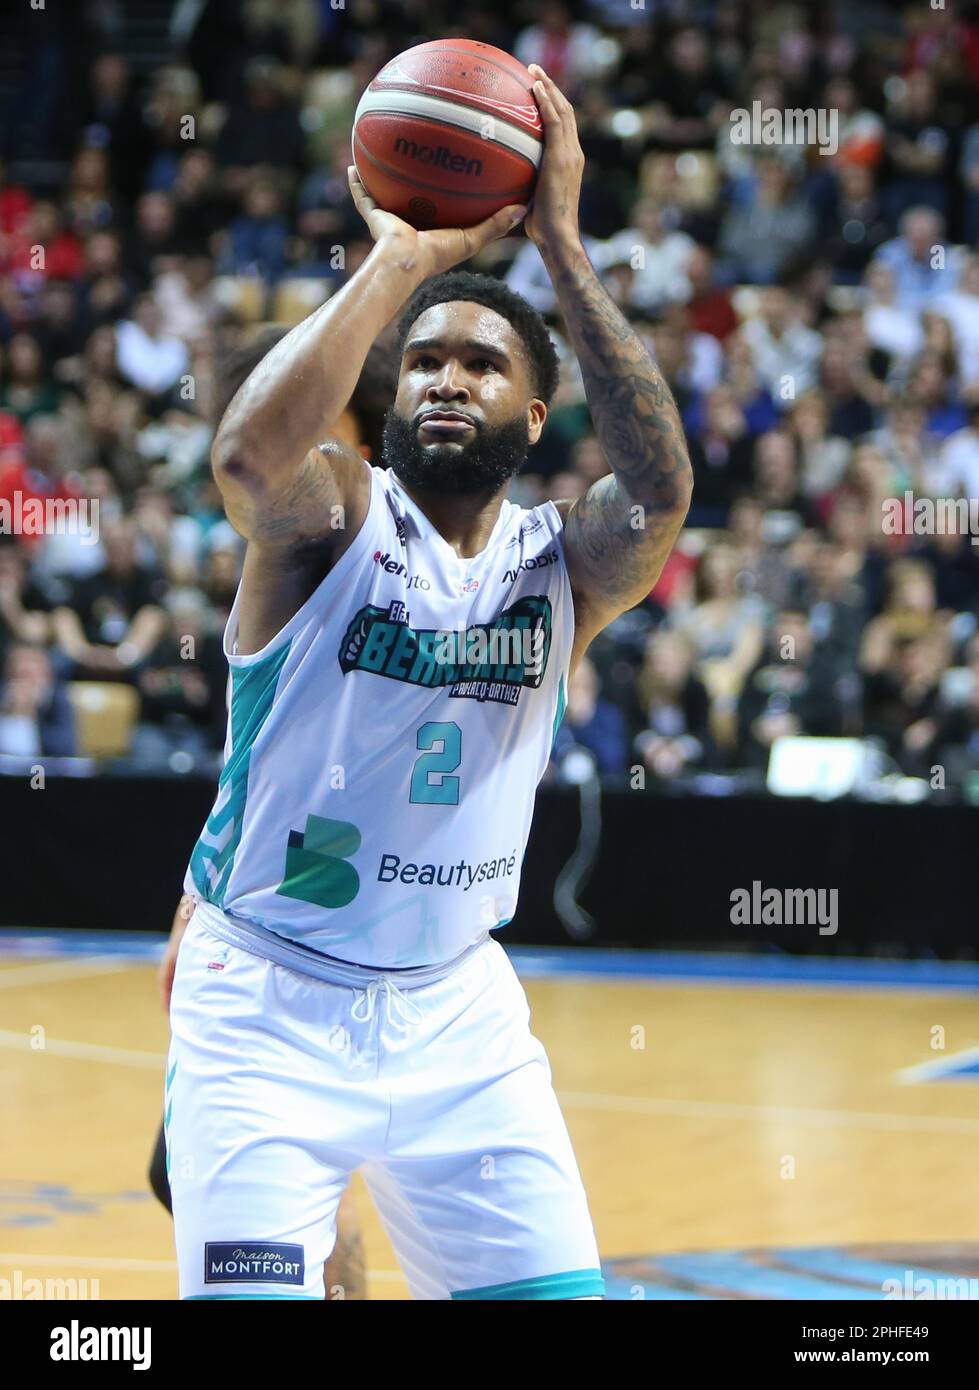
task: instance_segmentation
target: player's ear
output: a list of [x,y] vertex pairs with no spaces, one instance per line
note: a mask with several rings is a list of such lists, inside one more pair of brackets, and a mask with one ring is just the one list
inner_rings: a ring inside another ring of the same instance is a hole
[[537,442],[543,430],[548,413],[548,409],[544,402],[536,398],[531,401],[528,413],[529,442],[533,444]]

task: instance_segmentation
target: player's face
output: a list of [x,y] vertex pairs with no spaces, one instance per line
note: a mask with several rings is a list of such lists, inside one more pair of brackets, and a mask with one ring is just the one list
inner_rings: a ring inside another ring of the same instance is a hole
[[424,490],[457,493],[495,492],[505,485],[525,460],[529,446],[539,439],[547,409],[534,395],[529,366],[520,337],[505,318],[485,306],[467,300],[435,305],[417,318],[406,341],[395,405],[385,418],[384,460],[404,482]]

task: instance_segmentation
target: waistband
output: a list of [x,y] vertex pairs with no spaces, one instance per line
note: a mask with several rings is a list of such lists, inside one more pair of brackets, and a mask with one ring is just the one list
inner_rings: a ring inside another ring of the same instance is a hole
[[390,968],[365,966],[331,957],[280,935],[253,922],[232,916],[207,900],[198,900],[194,914],[208,930],[225,942],[284,966],[329,983],[341,984],[356,989],[366,989],[371,982],[387,981],[399,990],[416,988],[442,980],[454,972],[492,938],[487,932],[456,956],[447,961],[418,967]]

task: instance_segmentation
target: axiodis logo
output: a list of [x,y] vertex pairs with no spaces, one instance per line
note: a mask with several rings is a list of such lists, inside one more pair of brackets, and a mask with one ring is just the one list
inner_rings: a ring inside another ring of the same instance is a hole
[[403,563],[395,560],[389,554],[376,551],[373,557],[373,561],[378,564],[388,573],[407,577],[406,588],[411,589],[429,590],[431,586],[430,581],[421,576],[413,576],[408,574],[406,567]]
[[557,563],[559,558],[557,549],[546,552],[542,552],[538,555],[529,557],[514,569],[505,571],[502,583],[513,583],[521,572],[535,570],[547,567]]
[[473,158],[467,159],[464,155],[452,153],[447,147],[440,145],[436,147],[426,144],[419,145],[415,141],[400,136],[395,142],[394,148],[395,152],[416,160],[451,171],[479,177],[482,171],[482,160]]

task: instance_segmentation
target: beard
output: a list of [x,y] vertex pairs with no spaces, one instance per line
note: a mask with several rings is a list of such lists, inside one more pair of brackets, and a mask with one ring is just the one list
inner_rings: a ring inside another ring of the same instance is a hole
[[481,492],[495,493],[513,477],[526,459],[529,447],[529,432],[526,418],[521,416],[495,427],[475,423],[472,436],[464,445],[436,441],[426,446],[419,442],[416,423],[410,422],[391,408],[384,419],[382,459],[402,482],[419,490],[460,495]]

